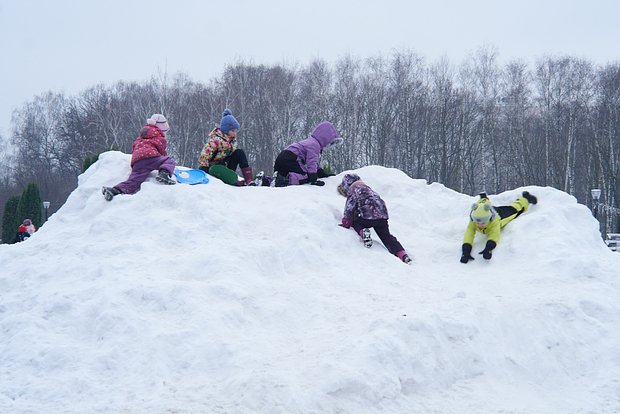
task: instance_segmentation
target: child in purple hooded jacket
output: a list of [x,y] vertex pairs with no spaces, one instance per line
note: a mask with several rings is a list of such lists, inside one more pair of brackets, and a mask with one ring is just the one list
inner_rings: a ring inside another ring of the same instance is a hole
[[370,233],[370,228],[374,228],[377,234],[389,252],[400,258],[404,263],[409,264],[411,260],[398,240],[390,233],[388,223],[388,214],[386,205],[379,195],[363,182],[357,174],[346,174],[337,189],[339,193],[347,198],[342,221],[339,225],[345,228],[353,227],[357,234],[359,234],[366,247],[372,247],[372,239]]
[[325,121],[316,126],[309,137],[305,139],[290,145],[277,156],[274,165],[274,172],[277,173],[275,187],[283,187],[289,185],[299,185],[308,183],[319,186],[326,184],[318,179],[335,175],[333,174],[326,174],[320,167],[320,155],[324,149],[332,146],[341,144],[343,140],[332,123]]

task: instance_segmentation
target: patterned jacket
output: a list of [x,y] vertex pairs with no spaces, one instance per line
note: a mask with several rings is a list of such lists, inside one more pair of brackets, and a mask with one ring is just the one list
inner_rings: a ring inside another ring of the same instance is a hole
[[199,162],[201,166],[207,167],[218,164],[224,163],[226,159],[237,149],[237,142],[235,138],[229,139],[219,128],[215,128],[209,135],[206,143],[199,156]]
[[387,208],[381,197],[368,186],[360,180],[353,183],[348,189],[347,197],[343,217],[343,223],[349,223],[353,221],[357,218],[370,219],[368,220],[379,219],[389,219]]
[[162,131],[154,125],[145,125],[140,132],[140,136],[134,141],[132,148],[132,153],[131,166],[133,167],[136,162],[143,159],[167,155],[166,151],[167,141]]

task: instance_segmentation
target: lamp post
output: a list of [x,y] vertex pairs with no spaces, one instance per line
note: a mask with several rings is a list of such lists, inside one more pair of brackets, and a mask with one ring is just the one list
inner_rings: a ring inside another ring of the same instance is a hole
[[597,217],[599,201],[601,194],[601,189],[592,189],[591,192],[592,197],[594,201],[594,216],[597,220],[598,219]]
[[45,223],[48,219],[48,210],[50,206],[50,202],[48,201],[43,201],[43,205],[45,213]]

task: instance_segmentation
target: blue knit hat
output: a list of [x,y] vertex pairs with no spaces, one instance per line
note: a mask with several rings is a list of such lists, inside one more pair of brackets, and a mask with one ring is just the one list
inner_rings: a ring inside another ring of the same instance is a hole
[[230,109],[226,108],[222,114],[222,118],[220,124],[220,129],[223,133],[227,134],[231,130],[236,129],[240,129],[240,124],[232,114],[232,112]]

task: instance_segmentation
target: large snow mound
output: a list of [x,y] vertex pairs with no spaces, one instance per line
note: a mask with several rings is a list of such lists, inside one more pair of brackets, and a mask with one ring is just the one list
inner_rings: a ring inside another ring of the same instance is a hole
[[391,230],[415,260],[412,266],[404,265],[376,240],[372,249],[365,249],[354,232],[338,227],[345,201],[335,190],[343,175],[326,179],[325,187],[233,188],[213,178],[209,184],[164,186],[149,178],[138,193],[106,202],[99,189],[123,181],[130,172],[128,155],[108,151],[84,174],[66,203],[31,239],[17,245],[0,245],[0,413],[452,413],[619,413],[620,409],[620,255],[606,249],[590,211],[571,196],[554,188],[526,187],[490,196],[495,205],[509,204],[525,189],[538,196],[540,203],[506,227],[491,262],[480,258],[485,239],[476,238],[475,261],[463,266],[458,259],[469,208],[474,198],[422,180],[411,179],[399,170],[373,166],[354,170],[387,202]]

